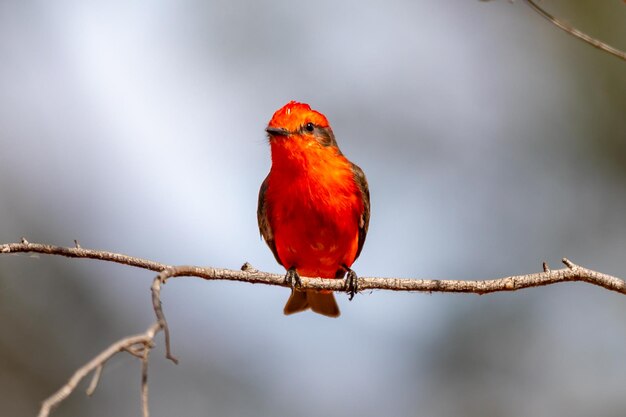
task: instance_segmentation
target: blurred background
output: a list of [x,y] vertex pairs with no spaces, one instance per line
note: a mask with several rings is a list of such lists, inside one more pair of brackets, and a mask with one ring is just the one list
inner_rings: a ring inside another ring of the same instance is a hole
[[[443,1],[292,2],[288,1],[0,1],[0,242],[31,241],[105,249],[169,263],[239,268],[246,260],[262,271],[283,272],[259,236],[256,221],[257,192],[271,164],[264,128],[275,110],[295,98],[328,115],[343,152],[366,171],[372,196],[372,216],[367,243],[354,268],[360,275],[452,279],[485,279],[539,271],[543,260],[558,269],[560,258],[626,278],[626,63],[564,34],[520,2]],[[285,317],[281,310],[290,290],[283,288],[186,278],[169,281],[162,294],[179,366],[164,360],[162,335],[150,363],[150,401],[152,416],[555,416],[623,416],[626,412],[626,297],[584,284],[573,283],[487,296],[374,292],[358,295],[352,303],[338,293],[342,317],[334,320],[308,313]],[[118,338],[143,331],[154,321],[149,289],[154,273],[111,264],[25,254],[0,256],[0,416],[35,416],[41,401],[64,384],[75,370]],[[126,354],[109,361],[94,397],[84,396],[87,380],[52,416],[140,416],[140,362]],[[548,11],[617,48],[626,49],[626,6],[621,1],[543,1]]]

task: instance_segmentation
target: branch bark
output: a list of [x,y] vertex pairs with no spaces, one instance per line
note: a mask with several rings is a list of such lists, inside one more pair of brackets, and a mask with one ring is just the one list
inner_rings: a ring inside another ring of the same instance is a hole
[[626,53],[592,37],[581,31],[562,22],[544,10],[533,0],[525,0],[528,5],[537,13],[564,31],[577,38],[589,44],[594,47],[604,51],[623,60],[626,60]]
[[[418,292],[446,292],[484,294],[495,292],[510,291],[565,282],[581,281],[626,295],[626,281],[620,278],[592,270],[575,264],[563,258],[566,268],[551,270],[547,267],[541,272],[484,280],[451,280],[363,277],[358,278],[358,291],[369,290],[407,291]],[[226,280],[289,287],[283,275],[258,271],[247,263],[243,265],[241,270],[194,266],[172,266],[161,263],[111,252],[73,247],[63,247],[24,241],[20,243],[9,243],[0,245],[0,254],[15,253],[35,253],[102,260],[159,272],[167,271],[169,272],[160,278],[162,282],[171,277],[189,276],[210,280]],[[325,279],[310,277],[302,277],[302,289],[311,289],[341,291],[347,291],[345,280],[338,279]]]

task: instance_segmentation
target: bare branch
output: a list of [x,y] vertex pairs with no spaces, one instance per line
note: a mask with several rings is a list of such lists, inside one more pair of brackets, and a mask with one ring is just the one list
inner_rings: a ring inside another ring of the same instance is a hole
[[[562,282],[581,281],[626,295],[626,283],[623,279],[588,269],[565,260],[567,268],[501,278],[488,280],[470,280],[466,281],[454,280],[412,279],[393,278],[358,277],[358,290],[374,290],[469,293],[482,294],[505,291],[513,291],[526,288],[549,285]],[[10,243],[0,245],[0,253],[24,253],[31,252],[80,258],[88,258],[114,262],[160,272],[167,271],[159,275],[159,280],[156,301],[160,290],[160,282],[172,277],[191,276],[211,280],[226,280],[289,287],[283,275],[259,271],[247,264],[243,271],[219,268],[192,266],[181,266],[173,267],[160,263],[119,254],[103,251],[63,247],[32,243]],[[302,278],[302,288],[341,291],[347,290],[345,281],[340,279]],[[164,324],[160,302],[155,302],[153,282],[153,302],[159,323]]]
[[75,247],[62,247],[50,245],[30,243],[23,237],[21,243],[15,243],[0,245],[0,253],[32,252],[45,254],[58,255],[73,258],[85,258],[113,262],[159,272],[171,266],[160,263],[110,252],[85,249],[79,246]]
[[[52,409],[68,397],[75,389],[81,380],[94,370],[97,374],[93,376],[95,381],[91,383],[88,391],[92,393],[96,386],[99,378],[99,373],[106,361],[119,352],[128,349],[137,344],[141,344],[150,347],[155,336],[162,328],[158,322],[151,325],[144,333],[124,338],[116,342],[103,351],[86,364],[77,370],[66,384],[51,396],[43,402],[38,417],[47,417]],[[146,353],[143,358],[147,358]]]
[[594,38],[575,28],[567,25],[556,18],[544,10],[533,0],[525,0],[532,9],[545,18],[564,31],[576,37],[598,49],[602,50],[623,60],[626,60],[626,53]]
[[[31,243],[24,239],[19,243],[0,244],[0,254],[35,253],[102,260],[159,272],[153,281],[151,289],[153,306],[157,322],[150,326],[145,333],[127,337],[117,341],[75,372],[68,382],[55,393],[43,402],[39,417],[47,417],[52,409],[69,396],[75,389],[79,382],[91,372],[95,372],[87,392],[90,396],[96,388],[105,362],[118,352],[125,351],[142,360],[142,377],[141,381],[142,409],[144,417],[149,417],[147,375],[149,353],[153,345],[155,335],[162,330],[165,336],[166,357],[176,363],[178,362],[171,352],[169,328],[162,307],[160,296],[161,286],[171,277],[191,276],[211,280],[226,280],[289,287],[283,275],[267,273],[257,270],[247,262],[238,270],[193,266],[172,266],[152,261],[100,250],[83,249],[76,242],[74,247],[63,247],[43,244]],[[591,270],[575,264],[566,258],[562,258],[565,269],[551,270],[546,262],[543,263],[543,272],[486,280],[461,281],[365,277],[357,278],[359,290],[375,290],[468,293],[482,294],[504,291],[513,291],[525,288],[548,285],[562,282],[581,281],[626,295],[626,283],[623,279]],[[301,285],[303,289],[313,289],[339,291],[349,290],[346,280],[301,277]]]
[[[154,280],[151,288],[153,306],[157,320],[145,333],[124,338],[113,344],[85,365],[77,370],[67,383],[54,394],[44,401],[40,410],[39,417],[47,417],[51,410],[67,398],[74,390],[81,380],[93,371],[92,381],[86,391],[87,395],[91,396],[97,387],[103,367],[108,360],[117,353],[124,351],[142,360],[141,385],[142,413],[144,417],[149,417],[147,376],[150,351],[154,345],[154,337],[162,329],[165,335],[166,357],[177,364],[178,360],[171,354],[169,328],[163,312],[160,297],[160,288],[167,278],[176,273],[177,268],[167,268],[160,272]],[[134,265],[138,261],[145,265],[156,264],[151,262],[118,254],[112,254],[99,251],[86,250],[83,257],[76,253],[71,256],[115,261],[115,262]],[[59,254],[65,256],[67,250],[73,248],[62,248],[58,247],[53,249],[48,245],[30,244],[23,239],[22,245],[34,245],[38,248],[46,247],[41,253]],[[7,253],[1,249],[0,253]],[[80,249],[77,244],[76,249]]]

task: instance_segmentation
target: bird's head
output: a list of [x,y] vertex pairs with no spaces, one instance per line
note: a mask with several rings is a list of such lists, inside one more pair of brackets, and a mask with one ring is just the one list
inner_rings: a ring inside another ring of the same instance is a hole
[[289,141],[295,138],[312,144],[316,143],[327,148],[329,146],[338,147],[333,133],[325,116],[319,112],[314,110],[307,104],[291,101],[275,112],[266,129],[269,136],[270,143],[276,143],[282,141]]

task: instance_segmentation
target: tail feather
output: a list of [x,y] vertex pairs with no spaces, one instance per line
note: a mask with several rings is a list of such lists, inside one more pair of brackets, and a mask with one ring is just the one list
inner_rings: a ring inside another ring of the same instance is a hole
[[338,317],[340,312],[334,296],[333,292],[322,292],[314,290],[305,290],[305,291],[294,289],[284,308],[284,314],[288,315],[306,310],[310,308],[315,312],[330,317]]
[[309,305],[314,312],[330,317],[339,317],[340,313],[339,309],[334,296],[334,292],[323,292],[312,290],[307,290],[307,297]]
[[309,306],[307,298],[307,292],[296,289],[293,289],[291,295],[288,300],[284,308],[284,314],[288,315],[307,310]]

